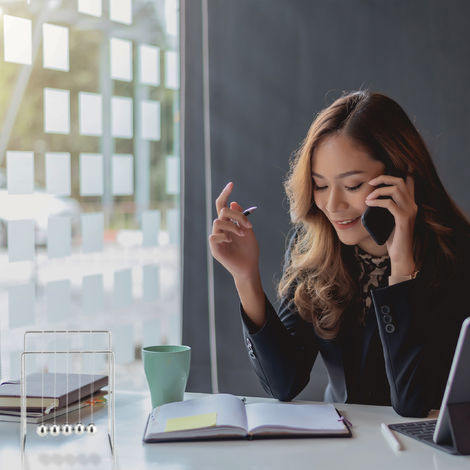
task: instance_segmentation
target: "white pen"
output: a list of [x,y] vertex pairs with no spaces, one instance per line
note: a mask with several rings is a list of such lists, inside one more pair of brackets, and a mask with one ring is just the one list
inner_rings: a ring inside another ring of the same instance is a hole
[[252,213],[257,209],[257,206],[252,206],[254,207],[251,207],[243,211],[243,215],[248,216]]
[[[254,212],[257,208],[257,206],[253,206],[243,211],[242,213],[244,216],[248,216]],[[239,222],[234,219],[230,219],[231,221],[232,222],[239,227],[240,227]]]
[[381,423],[381,430],[384,437],[387,442],[392,449],[392,450],[396,451],[400,451],[402,450],[402,446],[400,442],[396,437],[390,428],[385,423]]

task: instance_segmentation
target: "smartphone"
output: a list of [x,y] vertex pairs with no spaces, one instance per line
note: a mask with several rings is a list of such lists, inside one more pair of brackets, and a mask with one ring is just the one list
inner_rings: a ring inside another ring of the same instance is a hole
[[[394,217],[389,210],[381,207],[368,207],[363,214],[361,218],[362,224],[377,244],[382,245],[388,240],[395,226],[395,221]],[[390,199],[390,196],[379,196],[378,199]],[[389,186],[385,184],[381,184],[376,187],[380,187]]]

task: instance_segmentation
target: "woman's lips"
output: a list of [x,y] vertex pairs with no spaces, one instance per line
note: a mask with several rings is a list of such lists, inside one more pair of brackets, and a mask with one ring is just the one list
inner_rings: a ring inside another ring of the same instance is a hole
[[[344,219],[343,221],[333,221],[335,227],[340,230],[344,230],[350,228],[356,224],[360,219],[360,216],[357,217],[353,219]],[[349,222],[345,223],[339,223],[347,221],[349,220]]]

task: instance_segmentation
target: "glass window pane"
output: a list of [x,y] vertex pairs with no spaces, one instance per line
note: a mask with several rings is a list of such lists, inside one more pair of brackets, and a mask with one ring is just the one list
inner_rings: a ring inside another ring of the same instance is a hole
[[134,329],[132,324],[126,324],[117,326],[112,329],[112,334],[116,364],[128,364],[134,361],[135,357],[134,350],[134,346],[133,335]]
[[168,194],[179,194],[180,189],[179,168],[179,157],[169,156],[166,159],[166,190]]
[[133,101],[131,98],[121,97],[112,97],[112,137],[129,138],[133,138],[133,109],[132,111]]
[[178,0],[165,0],[165,20],[166,30],[169,35],[174,36],[178,34]]
[[47,133],[51,133],[68,134],[70,131],[70,110],[69,95],[71,93],[67,90],[63,90],[44,88],[44,131]]
[[132,4],[131,0],[110,0],[110,20],[126,24],[132,24]]
[[7,151],[7,176],[8,194],[25,194],[33,192],[34,184],[34,156],[33,152],[29,152]]
[[[0,114],[0,126],[8,132],[0,175],[2,218],[0,223],[0,323],[7,328],[2,333],[2,353],[0,357],[0,379],[16,378],[24,329],[73,329],[83,323],[93,329],[112,329],[119,344],[118,362],[126,366],[116,368],[117,387],[143,389],[146,385],[141,362],[135,355],[145,341],[163,344],[169,341],[180,342],[180,193],[179,182],[180,166],[179,23],[179,2],[175,0],[68,0],[47,2],[51,8],[46,19],[37,1],[2,2],[3,54],[0,60],[4,112]],[[65,361],[47,364],[59,371]]]
[[34,282],[28,282],[30,283],[11,286],[8,289],[9,315],[9,328],[16,328],[22,326],[26,326],[33,325],[35,320],[35,312],[34,308],[35,304],[35,289]]
[[46,189],[48,193],[60,196],[66,196],[71,194],[71,172],[70,153],[54,152],[48,152],[45,154],[46,176]]
[[179,58],[177,53],[173,51],[165,51],[165,86],[170,89],[177,90],[179,87]]
[[33,220],[12,220],[8,222],[8,258],[9,262],[28,261],[33,261],[35,252],[34,222]]
[[160,102],[156,101],[144,100],[141,104],[141,115],[142,129],[141,136],[143,139],[156,141],[160,140],[161,135],[160,130],[161,125],[160,122]]
[[153,265],[148,265],[143,267],[143,300],[149,302],[154,301],[158,299],[160,293],[159,266]]
[[142,215],[143,246],[154,246],[158,245],[159,241],[160,227],[160,222],[161,216],[160,211],[144,211]]
[[122,308],[132,304],[132,273],[131,269],[126,269],[124,270],[116,271],[114,274],[114,306],[118,308]]
[[180,229],[179,218],[179,211],[172,209],[167,209],[167,222],[169,237],[169,243],[172,244],[178,245],[180,238],[180,234],[179,227]]
[[143,346],[152,346],[156,344],[157,338],[161,338],[163,336],[162,332],[161,323],[159,320],[149,320],[144,322],[144,331]]
[[99,196],[103,194],[103,159],[102,155],[96,154],[80,154],[80,195],[85,196]]
[[160,84],[160,50],[158,47],[147,45],[139,45],[139,72],[140,80],[142,84],[154,85],[156,86]]
[[100,94],[80,92],[79,95],[79,132],[83,135],[98,136],[102,135],[103,130],[102,123],[102,97]]
[[110,39],[111,61],[111,77],[116,80],[131,81],[132,79],[132,42],[123,39],[112,38]]
[[83,312],[88,315],[92,315],[100,313],[104,308],[104,291],[103,278],[102,274],[96,274],[83,277],[82,291],[83,301]]
[[56,25],[44,23],[43,26],[43,67],[46,68],[64,71],[69,71],[69,43],[68,28]]
[[82,13],[98,17],[100,17],[102,13],[102,0],[78,0],[78,11]]
[[46,300],[48,321],[52,324],[63,322],[68,320],[71,314],[71,284],[69,280],[50,281],[46,286]]
[[31,20],[8,15],[4,15],[4,61],[30,65],[32,62],[32,24]]
[[104,218],[102,213],[90,213],[81,215],[82,241],[82,253],[88,253],[103,251],[104,229]]
[[71,218],[68,216],[53,216],[48,219],[47,237],[48,259],[59,258],[71,255],[71,241],[72,231]]
[[132,155],[127,155],[124,154],[120,155],[114,155],[112,163],[112,188],[113,195],[133,195],[133,185],[134,181],[133,172],[133,166],[134,164]]

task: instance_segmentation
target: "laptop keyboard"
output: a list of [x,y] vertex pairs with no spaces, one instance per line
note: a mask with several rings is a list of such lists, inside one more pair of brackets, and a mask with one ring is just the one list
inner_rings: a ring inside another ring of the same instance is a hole
[[433,436],[437,420],[426,420],[428,421],[411,422],[389,425],[390,429],[392,429],[415,439],[433,442]]
[[433,436],[437,420],[423,420],[425,421],[409,422],[389,425],[389,428],[410,437],[444,451],[455,454],[455,449],[449,445],[442,445],[436,444],[433,440]]

